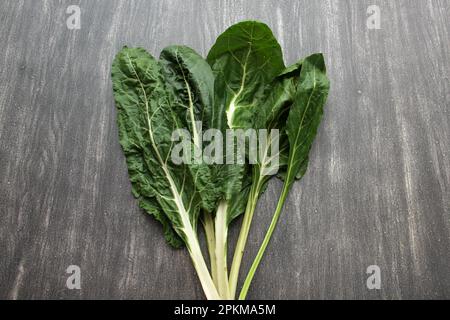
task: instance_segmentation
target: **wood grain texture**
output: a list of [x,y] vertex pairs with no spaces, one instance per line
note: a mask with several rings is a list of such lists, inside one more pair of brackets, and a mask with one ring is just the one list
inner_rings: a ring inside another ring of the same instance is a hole
[[[450,298],[450,19],[450,2],[446,0],[283,1],[269,0],[235,1],[176,0],[164,1],[76,1],[0,0],[0,194],[0,298],[5,299],[161,299],[204,298],[186,251],[175,251],[165,244],[160,226],[140,211],[131,195],[124,157],[119,146],[110,78],[110,67],[113,57],[123,45],[143,46],[156,56],[168,44],[187,44],[205,55],[217,36],[233,23],[246,19],[260,19],[270,26],[281,43],[287,64],[314,51],[325,53],[332,86],[324,120],[312,152],[308,174],[292,190],[276,232],[250,291],[249,298],[278,299],[365,299]],[[262,239],[282,183],[274,180],[260,202],[250,237],[243,270],[247,269]],[[65,269],[72,264],[81,266],[82,290],[67,290]],[[67,30],[65,8],[76,3],[81,7],[81,30]],[[382,274],[382,290],[367,290],[366,267],[379,264]],[[366,29],[367,6],[377,4],[381,10],[381,30]],[[235,224],[231,236],[236,239],[238,228]]]

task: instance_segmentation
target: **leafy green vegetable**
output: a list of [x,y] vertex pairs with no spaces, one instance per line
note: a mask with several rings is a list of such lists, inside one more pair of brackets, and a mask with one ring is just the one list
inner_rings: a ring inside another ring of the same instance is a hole
[[124,48],[117,56],[113,64],[112,71],[113,86],[116,104],[118,111],[118,118],[120,142],[126,156],[131,180],[133,184],[133,191],[145,210],[149,203],[157,203],[161,211],[150,211],[158,220],[162,221],[167,231],[167,220],[171,225],[180,238],[182,238],[189,251],[206,295],[210,300],[219,298],[217,291],[203,258],[197,236],[197,223],[202,202],[201,198],[195,184],[198,176],[194,176],[186,165],[174,165],[170,160],[173,143],[171,139],[172,133],[175,129],[180,128],[182,123],[175,112],[177,104],[169,81],[165,79],[161,64],[151,56],[143,49],[132,49]]
[[[200,149],[202,142],[202,123],[207,125],[211,118],[213,103],[214,77],[211,69],[203,58],[190,48],[183,46],[172,46],[163,50],[160,56],[160,62],[162,66],[162,70],[165,77],[168,89],[172,91],[170,96],[174,97],[173,110],[175,114],[179,116],[182,128],[188,128],[192,135],[192,148]],[[188,166],[196,177],[195,183],[202,200],[202,207],[209,212],[214,211],[218,198],[217,192],[212,182],[211,169],[206,165],[201,163],[197,165],[195,164]],[[195,154],[191,155],[194,159]]]
[[[279,150],[278,154],[273,155],[271,148],[264,148],[265,152],[260,155],[257,162],[252,169],[252,181],[249,198],[237,244],[231,269],[230,280],[230,290],[233,297],[235,296],[242,257],[245,251],[245,247],[254,213],[259,197],[264,191],[268,182],[272,177],[286,166],[287,162],[288,145],[285,131],[286,129],[286,123],[285,119],[290,107],[293,103],[295,95],[295,80],[298,79],[298,75],[301,63],[292,71],[298,71],[286,73],[285,70],[271,82],[270,90],[264,100],[260,102],[260,107],[254,117],[254,121],[253,125],[255,129],[277,129],[282,133],[278,137],[280,141]],[[270,160],[277,155],[279,156],[278,166],[274,167]],[[269,134],[268,139],[269,147],[273,134]]]
[[[118,112],[119,137],[126,159],[133,193],[142,209],[162,223],[164,235],[169,244],[178,248],[186,244],[207,299],[235,299],[239,274],[248,236],[258,200],[272,177],[277,176],[285,181],[271,224],[243,285],[239,298],[244,299],[275,228],[287,196],[294,182],[305,174],[310,150],[321,119],[329,88],[323,55],[314,54],[285,69],[280,46],[267,25],[254,21],[244,21],[233,26],[221,34],[205,59],[187,46],[171,46],[163,50],[158,61],[141,48],[124,48],[116,57],[112,66],[113,91]],[[244,154],[245,159],[238,159],[237,140],[226,138],[247,130],[268,130],[267,143],[258,140],[258,156],[255,162],[251,162],[252,155],[250,151]],[[232,222],[243,212],[244,216],[229,275],[227,261],[228,231]],[[210,271],[207,266],[197,237],[197,227],[199,220],[203,224],[210,261]],[[216,161],[217,154],[227,157],[231,155],[236,162]],[[181,151],[183,161],[175,161],[173,157]],[[183,147],[179,150],[178,139],[183,141]],[[217,146],[213,143],[222,140]]]
[[289,144],[289,153],[286,171],[284,175],[284,184],[278,204],[271,223],[261,246],[247,276],[239,298],[245,299],[251,282],[265,251],[273,233],[277,223],[285,201],[295,179],[300,179],[306,173],[310,150],[323,114],[323,110],[328,94],[330,85],[326,73],[325,63],[322,54],[315,54],[308,57],[302,62],[299,82],[292,106],[290,108],[286,126],[286,130]]
[[[284,69],[281,48],[267,25],[253,21],[244,21],[231,27],[220,36],[210,51],[207,59],[213,70],[215,77],[215,104],[216,108],[222,116],[222,123],[227,123],[229,129],[245,129],[252,128],[254,116],[265,96],[268,84],[272,82],[273,78]],[[233,260],[230,276],[230,295],[234,298],[237,284],[239,270],[251,222],[253,212],[256,205],[256,201],[247,205],[246,213]],[[244,197],[238,195],[232,201],[244,203],[249,194],[253,197],[261,191],[262,185],[255,185],[252,190],[244,189],[245,191],[241,193]],[[230,212],[229,222],[235,216]]]
[[274,37],[272,32],[267,25],[254,21],[244,21],[233,26],[220,35],[208,55],[207,60],[212,67],[215,77],[215,102],[222,115],[226,118],[229,128],[251,128],[253,116],[258,107],[261,100],[264,96],[264,92],[267,84],[284,69],[284,65],[280,46]]
[[[201,151],[202,139],[202,131],[212,125],[213,117],[214,85],[214,77],[211,69],[207,62],[193,50],[185,46],[170,46],[162,51],[160,58],[163,73],[175,100],[173,112],[179,116],[183,127],[188,129],[191,134],[193,151],[192,156],[194,161],[196,157],[196,152]],[[202,199],[202,207],[204,211],[202,221],[205,231],[211,264],[211,273],[215,284],[217,284],[217,269],[215,249],[215,229],[212,214],[220,197],[219,185],[213,180],[214,169],[203,163],[195,163],[188,166],[193,175],[197,177],[195,184]]]

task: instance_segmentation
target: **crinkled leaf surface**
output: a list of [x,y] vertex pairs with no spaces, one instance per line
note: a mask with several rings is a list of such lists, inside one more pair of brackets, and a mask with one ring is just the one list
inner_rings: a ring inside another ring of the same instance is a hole
[[166,238],[172,245],[178,245],[179,241],[169,227],[169,220],[177,235],[185,240],[186,233],[195,233],[201,201],[194,182],[196,178],[186,165],[174,165],[171,160],[171,151],[174,145],[170,138],[174,129],[182,127],[182,123],[172,109],[175,103],[175,99],[161,69],[161,64],[143,49],[139,48],[132,49],[124,48],[115,59],[112,68],[113,89],[118,112],[119,138],[126,157],[130,177],[133,187],[133,193],[139,200],[141,207],[154,216],[163,224]]
[[[173,108],[175,114],[179,116],[183,127],[189,130],[191,136],[193,145],[192,152],[192,161],[195,156],[193,147],[202,148],[202,132],[206,129],[211,122],[214,96],[214,77],[210,66],[204,59],[191,48],[184,46],[171,46],[164,49],[160,56],[160,61],[166,81],[167,89],[172,91],[172,96],[174,97]],[[209,212],[214,211],[216,205],[220,194],[212,179],[211,167],[206,164],[202,161],[197,163],[193,160],[189,167],[193,175],[197,178],[194,182],[202,200],[202,207]]]

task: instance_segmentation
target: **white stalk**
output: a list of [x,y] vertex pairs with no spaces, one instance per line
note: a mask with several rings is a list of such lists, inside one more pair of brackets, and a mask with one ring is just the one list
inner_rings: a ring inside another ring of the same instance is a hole
[[210,213],[205,212],[202,222],[204,227],[208,250],[210,258],[210,262],[211,272],[214,284],[218,287],[217,270],[217,266],[215,248],[216,244],[215,237],[215,232],[214,221]]
[[216,213],[215,224],[216,246],[216,254],[218,289],[219,293],[224,300],[230,299],[229,287],[228,278],[227,255],[227,237],[228,233],[227,214],[228,205],[227,201],[222,200],[219,205]]

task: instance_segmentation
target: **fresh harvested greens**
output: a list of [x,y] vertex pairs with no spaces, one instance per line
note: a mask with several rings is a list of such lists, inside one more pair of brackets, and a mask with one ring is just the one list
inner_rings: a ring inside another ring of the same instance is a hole
[[287,162],[282,170],[284,185],[271,223],[261,246],[248,274],[239,298],[244,300],[255,272],[260,262],[277,223],[285,201],[294,181],[301,178],[305,174],[307,167],[309,153],[323,114],[323,107],[326,101],[329,89],[329,81],[326,75],[326,71],[323,57],[320,53],[308,57],[302,61],[301,66],[300,77],[288,111],[288,116],[285,126],[288,146],[284,151],[288,155]]
[[[324,60],[322,54],[313,54],[286,68],[283,61],[281,48],[266,24],[254,21],[244,21],[231,27],[220,36],[205,59],[187,46],[172,46],[163,50],[158,61],[142,48],[123,48],[112,64],[112,77],[119,129],[119,137],[126,159],[133,193],[142,209],[160,222],[167,242],[177,248],[186,245],[207,299],[236,299],[240,269],[252,220],[259,215],[255,211],[258,200],[272,177],[277,176],[284,181],[277,207],[262,244],[243,285],[239,298],[245,299],[254,275],[274,231],[285,201],[294,182],[305,174],[310,150],[320,123],[329,88]],[[252,161],[252,151],[239,152],[239,140],[233,137],[246,130],[251,133],[266,130],[268,144],[258,143],[258,156]],[[244,215],[230,270],[227,260],[228,242],[228,228],[240,214]],[[208,268],[198,240],[198,223],[204,227],[210,263]]]
[[208,299],[218,299],[219,295],[211,277],[203,257],[197,237],[197,223],[203,202],[196,182],[202,178],[200,171],[192,170],[186,165],[175,165],[171,160],[171,153],[174,145],[171,139],[173,131],[183,126],[182,115],[176,114],[177,108],[182,101],[175,95],[176,87],[169,81],[170,77],[163,71],[164,63],[156,60],[143,49],[132,49],[124,48],[115,59],[112,69],[113,87],[118,113],[119,136],[127,161],[134,194],[139,200],[140,206],[162,223],[165,229],[166,238],[172,243],[178,244],[178,237],[182,239],[189,251],[206,295]]

